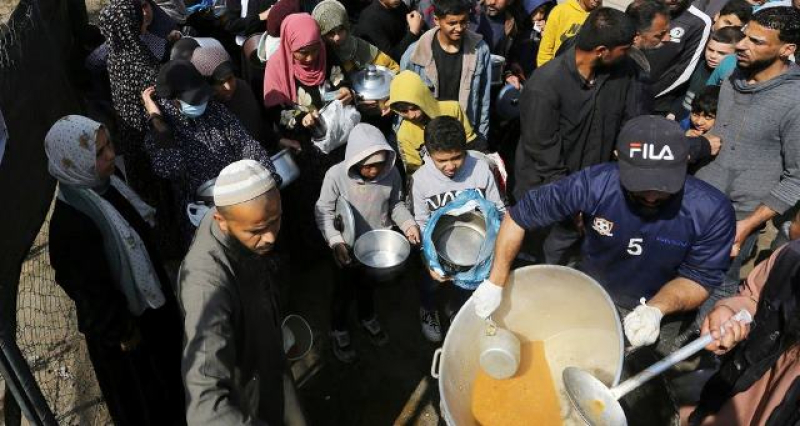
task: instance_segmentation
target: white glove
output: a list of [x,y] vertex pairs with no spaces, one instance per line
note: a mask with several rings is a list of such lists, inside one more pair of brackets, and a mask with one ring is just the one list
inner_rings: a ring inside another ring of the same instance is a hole
[[502,287],[497,285],[486,279],[478,287],[474,292],[472,296],[474,300],[475,314],[482,318],[488,318],[499,306],[502,300]]
[[663,317],[663,313],[657,308],[646,305],[644,297],[640,301],[640,306],[638,306],[624,318],[624,325],[625,335],[633,347],[637,347],[649,345],[655,343],[659,336],[660,328],[660,322]]

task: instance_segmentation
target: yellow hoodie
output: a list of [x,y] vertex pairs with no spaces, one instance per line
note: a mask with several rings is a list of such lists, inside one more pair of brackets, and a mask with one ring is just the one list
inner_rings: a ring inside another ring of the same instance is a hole
[[[465,114],[457,101],[437,101],[429,89],[423,82],[420,76],[413,72],[407,70],[398,74],[393,80],[390,87],[390,97],[388,103],[390,107],[395,103],[402,102],[413,104],[417,106],[431,119],[442,115],[454,117],[460,121],[464,127],[468,143],[474,141],[477,136],[474,132]],[[402,158],[409,176],[415,172],[422,164],[420,150],[424,142],[424,125],[409,121],[404,119],[397,130],[397,140]]]
[[589,14],[580,4],[577,0],[567,0],[564,2],[554,7],[547,19],[537,55],[537,66],[541,66],[553,58],[561,45],[565,40],[575,35]]

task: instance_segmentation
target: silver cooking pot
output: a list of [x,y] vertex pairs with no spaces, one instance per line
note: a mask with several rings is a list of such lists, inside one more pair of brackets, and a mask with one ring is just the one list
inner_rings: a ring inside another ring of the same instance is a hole
[[438,256],[439,262],[445,273],[449,275],[467,271],[480,261],[479,257],[482,246],[486,238],[486,225],[484,216],[479,211],[472,211],[457,216],[449,215],[442,215],[436,223],[431,237]]
[[394,77],[393,72],[383,66],[368,65],[366,69],[357,72],[352,76],[353,85],[353,89],[357,94],[359,100],[372,101],[387,99],[389,96],[391,83]]
[[[616,308],[605,290],[592,278],[574,269],[553,265],[536,265],[513,270],[503,291],[504,295],[501,305],[492,315],[497,324],[513,332],[522,342],[540,340],[545,342],[545,352],[560,401],[561,414],[565,426],[585,425],[568,400],[563,387],[562,371],[568,366],[576,366],[591,372],[608,386],[618,384],[623,368],[623,331]],[[448,426],[471,426],[478,425],[471,411],[473,383],[478,370],[481,347],[475,341],[485,330],[486,322],[475,314],[473,299],[469,299],[453,320],[442,347],[435,352],[431,370],[432,376],[437,379],[441,403],[441,416]],[[659,425],[667,423],[649,423],[649,425]]]

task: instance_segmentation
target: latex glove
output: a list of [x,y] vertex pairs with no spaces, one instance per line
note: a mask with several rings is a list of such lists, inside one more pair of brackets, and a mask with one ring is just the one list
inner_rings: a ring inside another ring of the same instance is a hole
[[660,328],[660,322],[663,317],[663,313],[657,308],[646,305],[644,297],[640,301],[640,306],[638,306],[624,318],[624,327],[626,336],[633,347],[637,347],[649,345],[655,343],[659,336]]
[[502,300],[502,287],[497,285],[486,279],[478,287],[474,292],[472,296],[474,300],[475,314],[482,318],[488,318],[499,306]]

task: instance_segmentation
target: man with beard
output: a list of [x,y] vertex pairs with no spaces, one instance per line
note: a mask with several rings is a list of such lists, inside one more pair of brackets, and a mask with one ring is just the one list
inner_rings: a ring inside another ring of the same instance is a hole
[[473,296],[476,315],[486,318],[499,306],[512,263],[517,255],[526,232],[542,228],[579,214],[585,231],[578,268],[594,278],[606,289],[624,316],[625,333],[632,346],[651,345],[659,339],[662,317],[667,316],[659,345],[670,346],[689,313],[697,309],[722,282],[729,263],[729,244],[733,241],[735,220],[732,205],[721,192],[706,183],[687,175],[688,143],[678,124],[659,116],[641,116],[629,121],[623,128],[617,141],[618,163],[608,163],[590,167],[557,182],[529,191],[504,217],[495,246],[495,258],[489,278],[480,285]]
[[258,161],[241,160],[224,167],[216,180],[213,193],[216,209],[206,215],[198,228],[190,249],[180,268],[177,288],[184,319],[185,334],[182,369],[186,394],[186,423],[193,425],[305,425],[291,377],[287,370],[274,275],[274,261],[270,258],[281,224],[281,201],[279,189],[269,172]]
[[790,210],[800,199],[800,103],[800,68],[789,61],[800,42],[800,12],[790,7],[775,7],[756,12],[745,31],[745,38],[736,45],[737,68],[731,76],[723,82],[719,98],[715,126],[711,131],[721,137],[724,143],[718,156],[714,161],[697,171],[696,176],[722,191],[732,199],[737,218],[736,235],[730,255],[734,257],[724,285],[714,295],[714,300],[729,296],[736,290],[742,264],[750,255],[757,241],[758,232],[767,221]]
[[671,25],[669,41],[659,48],[649,50],[645,52],[649,60],[653,82],[653,91],[656,97],[655,111],[664,115],[669,112],[676,99],[684,93],[692,73],[701,59],[710,32],[711,24],[710,18],[694,6],[690,6],[691,0],[665,0],[671,14]]
[[[590,14],[576,38],[574,45],[536,71],[524,87],[520,100],[521,133],[514,161],[514,196],[519,200],[533,187],[553,182],[587,167],[611,160],[615,140],[625,120],[640,114],[635,105],[635,66],[625,58],[635,36],[634,24],[623,12],[609,8],[600,8]],[[565,264],[570,250],[580,238],[571,221],[553,226],[541,244],[532,239],[527,242],[525,253],[534,259],[556,264]]]

